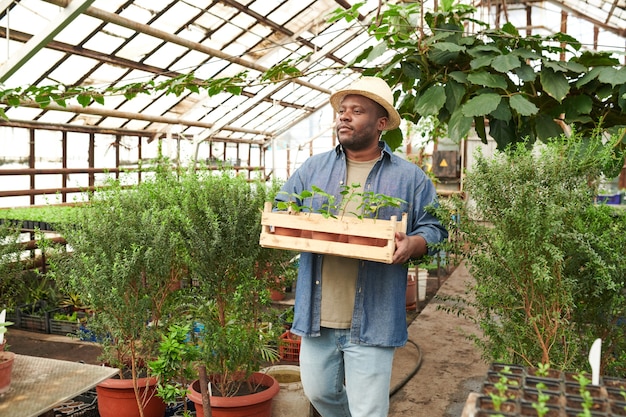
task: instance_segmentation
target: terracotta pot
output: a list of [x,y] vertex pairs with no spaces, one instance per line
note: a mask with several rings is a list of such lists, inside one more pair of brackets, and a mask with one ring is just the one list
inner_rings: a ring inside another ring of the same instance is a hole
[[[96,386],[99,417],[136,417],[140,416],[133,388],[133,383],[131,379],[116,379],[112,378],[104,381]],[[144,417],[163,417],[165,412],[166,406],[162,399],[156,396],[156,378],[139,378],[138,383],[140,394],[144,398],[143,403]]]
[[7,392],[10,388],[13,365],[15,358],[16,354],[13,352],[4,351],[0,351],[0,394]]
[[312,238],[316,240],[331,241],[338,241],[339,237],[339,235],[334,233],[324,232],[313,231],[312,234]]
[[274,234],[283,236],[300,237],[302,232],[302,230],[298,229],[282,227],[274,227]]
[[[271,417],[272,403],[273,398],[279,393],[280,387],[279,383],[271,376],[266,374],[257,372],[252,375],[251,379],[253,383],[260,384],[269,387],[263,391],[248,395],[229,397],[210,396],[212,417]],[[197,380],[189,385],[189,390],[187,397],[194,403],[197,416],[202,416],[204,411],[202,404],[202,397],[200,391],[199,381]]]
[[417,307],[417,278],[415,274],[415,269],[411,268],[407,275],[407,284],[405,298],[405,305],[407,310],[415,310]]
[[363,245],[367,246],[382,247],[387,246],[387,240],[369,237],[360,236],[352,235],[348,235],[348,243]]
[[275,289],[271,289],[270,292],[270,297],[272,301],[280,301],[285,299],[285,295],[284,291],[277,290]]

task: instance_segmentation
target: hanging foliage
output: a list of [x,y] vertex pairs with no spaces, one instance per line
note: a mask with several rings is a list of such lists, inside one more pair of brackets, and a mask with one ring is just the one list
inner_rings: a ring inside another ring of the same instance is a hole
[[[380,44],[366,48],[349,66],[363,69],[363,74],[382,77],[391,85],[400,87],[396,92],[397,106],[403,118],[414,123],[427,116],[433,116],[447,125],[449,138],[458,141],[467,136],[472,126],[485,144],[489,135],[494,138],[501,151],[513,143],[543,141],[562,135],[565,126],[588,138],[598,126],[614,134],[621,131],[621,139],[616,146],[616,152],[622,153],[626,146],[623,129],[626,125],[626,70],[610,52],[581,51],[581,44],[571,36],[561,33],[548,36],[521,36],[513,24],[507,23],[500,29],[490,29],[487,24],[470,18],[476,10],[471,6],[447,2],[436,12],[423,12],[419,3],[388,4],[368,31]],[[361,3],[347,10],[337,9],[331,19],[353,21],[358,15]],[[393,51],[394,55],[385,65],[373,67],[367,64],[379,56],[382,51]],[[481,28],[478,32],[468,34],[467,27]],[[570,56],[568,60],[560,60],[561,53]]]

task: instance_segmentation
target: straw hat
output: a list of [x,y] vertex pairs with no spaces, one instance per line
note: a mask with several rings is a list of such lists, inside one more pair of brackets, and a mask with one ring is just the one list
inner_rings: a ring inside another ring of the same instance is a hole
[[385,130],[392,130],[396,128],[400,125],[400,115],[393,105],[394,100],[392,91],[385,81],[376,77],[362,77],[345,89],[337,91],[330,96],[330,102],[334,110],[338,111],[343,98],[347,95],[355,94],[364,96],[376,102],[385,108],[389,116],[389,121]]

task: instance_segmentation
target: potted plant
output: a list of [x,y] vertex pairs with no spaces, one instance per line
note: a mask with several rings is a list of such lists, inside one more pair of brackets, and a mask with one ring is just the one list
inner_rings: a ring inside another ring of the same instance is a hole
[[12,222],[5,219],[0,219],[0,241],[3,243],[0,246],[0,307],[5,308],[16,318],[17,306],[25,288],[24,281],[21,277],[23,273],[23,263],[21,262],[20,227]]
[[[184,257],[181,231],[183,220],[176,196],[178,180],[170,173],[161,170],[156,176],[128,189],[118,181],[108,182],[105,189],[94,192],[89,203],[77,209],[69,222],[61,226],[61,231],[73,251],[53,265],[54,276],[68,294],[77,293],[95,312],[89,322],[89,327],[103,347],[102,360],[109,365],[120,369],[119,378],[106,380],[96,387],[100,416],[105,417],[164,415],[165,403],[153,393],[154,378],[149,378],[146,365],[158,355],[158,347],[165,320],[173,314],[170,307],[172,272],[181,270]],[[108,400],[118,396],[116,389],[121,385],[130,388],[131,392],[124,397],[125,404],[108,410]]]
[[6,345],[5,335],[7,331],[7,327],[14,323],[6,321],[6,311],[4,308],[0,314],[0,394],[6,392],[10,387],[13,364],[15,359],[15,353],[4,350]]
[[[278,193],[276,207],[278,211],[273,211],[271,202],[266,202],[262,219],[263,227],[260,238],[261,246],[273,248],[300,250],[304,247],[310,252],[325,253],[360,259],[390,263],[395,249],[395,232],[406,231],[406,214],[399,220],[396,215],[386,215],[386,210],[396,210],[406,207],[406,202],[400,199],[370,192],[360,191],[360,184],[353,184],[349,186],[342,186],[339,191],[340,199],[316,186],[299,194]],[[277,235],[274,231],[277,226],[301,231],[298,237]],[[286,210],[290,215],[280,214]],[[378,217],[389,218],[389,220],[382,220]]]
[[[490,158],[479,155],[476,164],[466,173],[465,186],[470,200],[457,202],[453,209],[460,218],[457,235],[464,241],[459,247],[467,260],[475,282],[470,289],[471,297],[452,300],[459,304],[445,303],[447,309],[467,315],[479,324],[483,335],[474,337],[486,358],[514,364],[548,364],[557,369],[582,370],[587,364],[587,353],[595,338],[602,338],[604,349],[601,366],[602,374],[621,373],[626,365],[624,356],[620,354],[626,347],[622,323],[626,314],[624,289],[626,273],[626,212],[604,204],[595,204],[596,187],[603,168],[612,164],[612,149],[621,139],[617,136],[608,141],[599,137],[586,141],[575,135],[569,138],[558,138],[543,146],[531,147],[519,146]],[[448,209],[442,217],[452,218]]]
[[[193,334],[198,351],[199,380],[191,384],[189,398],[195,403],[197,415],[210,410],[217,417],[233,403],[243,400],[250,406],[259,397],[262,415],[270,415],[271,399],[278,393],[279,385],[273,378],[258,372],[263,364],[275,360],[279,326],[272,326],[271,321],[274,317],[269,306],[269,282],[272,278],[267,274],[255,274],[255,266],[268,260],[268,252],[262,251],[258,244],[262,204],[273,191],[265,184],[248,182],[245,178],[226,173],[220,175],[202,174],[185,174],[181,175],[182,191],[180,199],[186,220],[182,231],[187,250],[187,259],[190,276],[197,285],[189,288],[187,307],[193,321],[201,324],[197,335]],[[250,391],[251,395],[240,397],[243,389]],[[265,387],[262,392],[256,392],[261,385]],[[207,382],[202,381],[206,374]]]
[[150,374],[157,378],[157,394],[173,411],[181,407],[184,417],[188,415],[189,408],[186,398],[188,391],[188,385],[198,376],[194,365],[198,357],[198,351],[190,337],[191,325],[187,324],[182,325],[172,324],[162,338],[159,347],[159,354],[155,360],[149,363]]
[[58,308],[50,313],[48,324],[49,334],[67,335],[73,337],[78,336],[78,332],[81,325],[84,327],[87,320],[87,316],[86,313],[77,311],[70,311],[66,308]]

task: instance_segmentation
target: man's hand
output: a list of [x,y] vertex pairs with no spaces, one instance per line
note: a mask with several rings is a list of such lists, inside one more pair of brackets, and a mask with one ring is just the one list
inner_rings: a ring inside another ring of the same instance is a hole
[[393,256],[392,261],[393,264],[404,264],[412,258],[419,258],[427,253],[427,244],[424,238],[418,235],[413,236],[409,236],[401,232],[396,232],[395,237],[396,249]]

